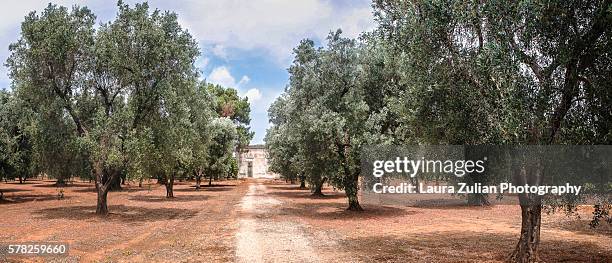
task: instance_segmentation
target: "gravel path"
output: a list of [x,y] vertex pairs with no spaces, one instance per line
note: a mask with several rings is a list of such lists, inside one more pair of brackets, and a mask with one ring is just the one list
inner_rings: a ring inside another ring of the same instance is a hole
[[250,182],[248,193],[242,199],[240,203],[241,217],[238,231],[236,235],[236,258],[238,262],[320,262],[320,261],[312,245],[312,238],[307,235],[301,224],[295,222],[274,220],[269,218],[282,203],[279,200],[267,195],[267,187],[259,181]]

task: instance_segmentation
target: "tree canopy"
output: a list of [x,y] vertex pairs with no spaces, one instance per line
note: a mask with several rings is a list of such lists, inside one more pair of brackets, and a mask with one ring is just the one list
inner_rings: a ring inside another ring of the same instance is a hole
[[[269,109],[271,124],[265,139],[270,151],[272,168],[287,178],[294,177],[302,170],[311,182],[328,178],[333,186],[345,190],[351,210],[357,210],[357,176],[360,172],[359,159],[363,145],[439,144],[458,145],[497,144],[529,145],[534,144],[610,144],[612,113],[610,106],[612,31],[612,4],[608,1],[425,1],[398,1],[374,0],[373,5],[377,27],[370,32],[364,32],[357,40],[342,38],[341,31],[331,32],[324,46],[317,48],[312,40],[303,40],[294,50],[295,59],[289,70],[290,82],[286,90]],[[531,201],[521,207],[523,221],[520,240],[510,260],[519,262],[536,262],[542,204],[540,199],[524,196]],[[486,196],[476,199],[480,203],[486,203]]]
[[[9,158],[1,160],[3,169],[12,169],[21,174],[44,173],[58,179],[58,183],[64,183],[64,179],[76,175],[95,179],[98,193],[97,214],[107,214],[107,193],[127,177],[139,179],[157,177],[167,186],[167,197],[173,197],[172,187],[175,177],[201,177],[205,169],[211,168],[211,151],[215,152],[216,157],[230,163],[236,142],[248,143],[253,135],[248,130],[250,108],[247,100],[238,96],[236,90],[208,84],[199,80],[199,73],[194,64],[200,53],[196,41],[179,23],[175,13],[150,9],[147,3],[137,4],[132,7],[119,1],[117,17],[94,28],[95,16],[88,8],[75,6],[71,9],[51,4],[41,13],[31,12],[22,24],[20,39],[10,46],[11,55],[7,61],[13,83],[13,92],[0,94],[3,127],[7,127],[10,134],[3,132],[2,151],[10,151]],[[230,118],[233,125],[218,125],[220,117]],[[8,110],[20,113],[14,116],[18,121],[9,120]],[[221,153],[213,151],[219,143],[223,145]],[[223,108],[232,112],[225,116]],[[235,134],[243,134],[239,141]]]

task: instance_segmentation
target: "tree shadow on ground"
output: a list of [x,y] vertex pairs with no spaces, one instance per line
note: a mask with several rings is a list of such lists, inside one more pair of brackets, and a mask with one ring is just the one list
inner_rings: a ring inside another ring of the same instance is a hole
[[548,227],[578,233],[586,235],[599,236],[605,236],[612,237],[612,224],[607,223],[604,218],[600,221],[600,225],[593,229],[589,224],[592,219],[590,218],[571,218],[570,216],[567,220],[543,223],[544,227]]
[[85,188],[75,189],[71,189],[72,192],[83,193],[96,193],[97,191],[95,187],[83,187]]
[[394,217],[417,214],[418,212],[394,207],[377,205],[371,205],[363,206],[364,211],[355,212],[346,210],[346,204],[330,203],[296,203],[289,207],[281,207],[278,215],[291,215],[301,217],[306,217],[321,220],[335,220],[356,221],[366,219],[372,219]]
[[4,194],[16,192],[23,192],[28,190],[25,189],[16,189],[12,188],[6,189],[0,188],[0,191],[4,193]]
[[129,200],[144,202],[186,202],[201,201],[205,201],[209,199],[209,196],[203,195],[177,195],[176,194],[174,198],[166,198],[165,196],[147,195],[138,195],[130,197],[129,196]]
[[421,208],[442,209],[446,210],[449,209],[463,209],[471,207],[476,207],[483,208],[486,206],[473,206],[468,204],[466,200],[457,198],[458,199],[434,199],[420,200],[416,200],[409,206]]
[[269,188],[275,189],[288,190],[309,190],[309,188],[305,187],[306,188],[301,188],[297,185],[269,185]]
[[[153,186],[152,188],[148,188],[147,186],[140,187],[134,186],[125,186],[124,184],[120,190],[110,191],[113,192],[125,192],[130,193],[146,191],[151,191],[153,190]],[[95,188],[94,189],[95,191]]]
[[491,194],[488,199],[491,205],[475,205],[469,204],[465,196],[450,194],[416,194],[378,194],[370,192],[361,192],[361,200],[366,200],[369,202],[375,203],[390,204],[399,206],[420,208],[433,209],[440,209],[444,210],[455,209],[459,210],[468,209],[490,209],[496,206],[507,205],[518,205],[519,203],[516,196],[505,196],[500,201],[493,196]]
[[[214,184],[214,183],[211,185],[205,184],[201,185],[201,187],[206,188],[224,187],[234,187],[237,185],[229,184]],[[196,185],[192,186],[192,187],[196,187],[194,186]]]
[[60,199],[57,194],[45,194],[35,195],[31,194],[21,195],[7,195],[5,194],[3,199],[1,201],[0,199],[0,204],[17,204],[21,203],[37,201],[37,202],[46,201],[51,201],[55,200],[57,201],[66,200],[72,198],[69,196],[64,196],[64,197]]
[[147,208],[135,206],[115,205],[111,205],[108,207],[109,211],[109,215],[102,217],[95,215],[96,206],[79,206],[59,207],[42,209],[34,212],[37,215],[42,219],[84,220],[95,219],[108,220],[112,220],[124,222],[145,222],[160,221],[178,219],[184,220],[194,217],[198,212],[198,210],[173,208]]
[[269,194],[271,195],[283,197],[288,198],[297,198],[318,199],[337,199],[346,198],[345,194],[339,193],[323,193],[324,195],[322,196],[314,195],[309,191],[299,191],[293,190],[295,191],[278,191],[270,192]]
[[[504,262],[508,257],[518,241],[518,235],[465,231],[460,232],[454,231],[439,231],[441,232],[407,234],[401,237],[395,236],[375,236],[351,238],[343,240],[342,245],[345,250],[351,251],[353,255],[357,255],[361,261],[373,262],[375,261],[396,262],[468,262],[490,261]],[[539,253],[542,262],[612,262],[612,252],[594,242],[569,240],[549,239],[543,239],[540,244]]]
[[364,202],[386,204],[390,204],[405,207],[409,207],[433,209],[441,209],[445,210],[452,209],[481,208],[485,206],[475,206],[469,205],[465,199],[462,199],[457,196],[433,194],[409,194],[405,195],[389,194],[362,193],[361,199]]
[[281,197],[292,198],[322,199],[337,199],[346,198],[345,194],[341,192],[332,192],[330,189],[326,188],[323,189],[323,196],[316,195],[312,195],[312,193],[309,188],[301,188],[297,185],[276,184],[274,185],[267,185],[269,189],[273,190],[269,194]]
[[16,181],[10,181],[6,182],[2,181],[0,183],[7,185],[23,185],[40,184],[41,182],[42,181],[34,180],[27,180],[21,183],[20,184],[18,180],[14,180]]
[[32,186],[32,187],[43,188],[70,188],[77,187],[75,188],[82,187],[87,187],[92,186],[93,182],[92,184],[72,182],[68,182],[64,185],[59,186],[55,183],[57,182],[46,182],[44,183],[39,183]]
[[[233,185],[215,185],[211,186],[201,186],[200,190],[199,191],[221,192],[222,191],[230,191],[234,189],[236,187]],[[176,192],[197,192],[195,188],[195,184],[194,186],[190,186],[189,188],[180,188],[173,190]]]
[[[109,191],[110,193],[121,192],[131,193],[136,192],[148,191],[152,191],[154,189],[150,189],[146,187],[125,187],[125,185],[122,189],[118,190],[113,190]],[[85,187],[78,189],[70,189],[71,192],[84,193],[97,193],[97,190],[94,185],[94,187]]]

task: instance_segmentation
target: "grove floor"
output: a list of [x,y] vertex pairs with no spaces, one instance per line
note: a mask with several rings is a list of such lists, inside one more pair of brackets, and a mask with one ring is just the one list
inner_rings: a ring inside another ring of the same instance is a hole
[[[60,257],[26,257],[0,258],[0,262],[330,262],[475,262],[503,262],[512,250],[517,240],[520,227],[520,210],[518,206],[500,205],[486,208],[462,206],[440,207],[401,207],[364,204],[365,212],[345,211],[346,201],[343,193],[326,188],[324,197],[312,197],[309,191],[280,181],[262,180],[217,182],[196,192],[192,182],[176,182],[174,199],[165,199],[165,188],[152,182],[140,187],[133,185],[126,186],[122,191],[109,193],[109,217],[101,218],[94,215],[96,196],[93,183],[77,182],[63,188],[65,198],[59,199],[60,188],[55,187],[53,181],[31,181],[21,184],[10,182],[0,184],[7,200],[0,201],[0,243],[56,241],[69,243],[69,255]],[[612,227],[605,224],[594,230],[588,226],[589,212],[586,207],[581,213],[581,218],[567,217],[563,214],[544,215],[540,249],[541,259],[547,262],[612,262]]]

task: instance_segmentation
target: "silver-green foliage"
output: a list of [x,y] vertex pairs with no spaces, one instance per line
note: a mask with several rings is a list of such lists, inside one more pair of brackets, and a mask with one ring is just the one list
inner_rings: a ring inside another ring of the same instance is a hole
[[[57,177],[69,176],[78,173],[73,169],[59,169],[63,167],[77,167],[95,178],[98,191],[98,214],[107,214],[106,194],[119,177],[143,178],[147,176],[160,175],[166,178],[195,173],[208,165],[209,149],[215,128],[210,122],[216,115],[213,95],[197,81],[198,73],[194,63],[199,55],[197,43],[190,34],[179,25],[176,14],[150,9],[146,3],[131,7],[119,1],[117,18],[94,28],[95,16],[88,8],[75,6],[71,9],[50,4],[42,13],[31,12],[24,20],[20,39],[10,46],[11,54],[7,62],[16,95],[32,113],[28,120],[28,128],[33,137],[36,165],[41,171]],[[236,130],[220,129],[233,138]]]

